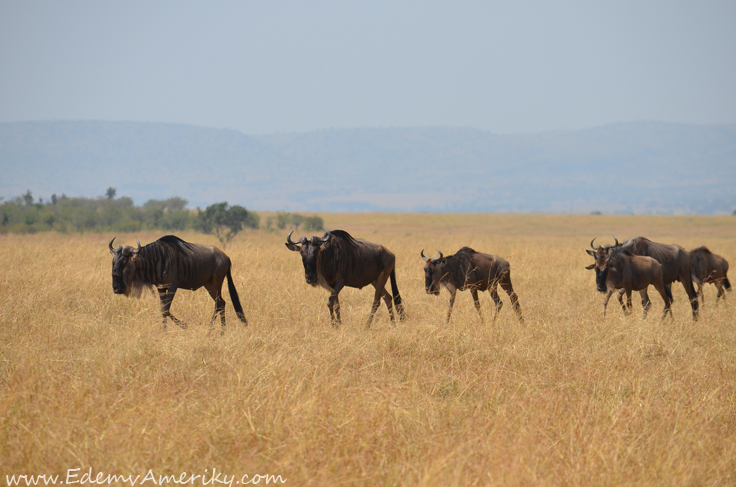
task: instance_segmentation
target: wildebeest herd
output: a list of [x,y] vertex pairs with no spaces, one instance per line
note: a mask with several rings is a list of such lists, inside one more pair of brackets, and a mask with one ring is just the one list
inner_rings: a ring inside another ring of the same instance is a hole
[[[631,313],[631,292],[640,292],[645,317],[651,304],[647,291],[650,285],[658,291],[664,302],[663,319],[671,313],[672,293],[671,286],[674,281],[681,281],[691,303],[693,320],[698,319],[698,298],[703,299],[703,287],[710,282],[718,288],[717,303],[732,288],[727,277],[728,261],[703,246],[688,252],[680,246],[655,243],[643,237],[635,237],[621,244],[614,236],[615,244],[594,247],[595,238],[590,242],[591,250],[586,250],[594,259],[594,263],[585,269],[595,269],[597,290],[605,294],[603,318],[609,299],[615,290],[620,290],[618,298],[625,313]],[[113,247],[114,237],[107,247],[113,256],[112,275],[114,293],[139,297],[143,288],[156,288],[159,292],[164,329],[168,318],[184,329],[187,325],[173,316],[169,310],[177,289],[195,290],[205,286],[215,303],[211,327],[219,314],[223,332],[225,328],[225,302],[222,296],[222,284],[227,276],[229,293],[237,316],[243,323],[247,323],[231,274],[231,262],[228,256],[216,247],[189,243],[170,235],[144,246],[137,240],[137,248],[129,246]],[[395,307],[400,320],[404,320],[405,315],[396,280],[396,256],[382,245],[355,238],[343,230],[326,231],[325,235],[291,241],[292,231],[287,237],[285,246],[301,255],[307,284],[323,287],[331,293],[328,302],[332,325],[336,327],[341,323],[339,294],[343,287],[362,288],[370,284],[376,289],[366,328],[370,325],[383,297],[393,324]],[[470,290],[477,310],[482,320],[478,291],[488,291],[495,304],[494,322],[503,306],[496,288],[500,286],[508,294],[519,321],[523,322],[520,304],[511,282],[511,265],[501,257],[478,252],[465,246],[453,255],[446,256],[438,250],[439,257],[427,258],[421,250],[420,255],[424,261],[425,287],[426,294],[439,295],[441,285],[450,292],[450,301],[446,319],[449,323],[457,291]],[[390,278],[391,294],[385,289]],[[696,293],[693,280],[699,287]]]

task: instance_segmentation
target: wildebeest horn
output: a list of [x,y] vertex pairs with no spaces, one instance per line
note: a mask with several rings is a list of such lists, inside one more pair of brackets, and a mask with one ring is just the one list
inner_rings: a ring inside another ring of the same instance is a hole
[[115,250],[114,250],[112,245],[116,237],[113,237],[109,244],[109,249],[110,253],[114,255],[115,254]]
[[594,247],[593,243],[595,240],[595,238],[591,240],[590,245],[593,250],[596,250],[596,247]]
[[425,262],[429,262],[431,259],[424,256],[423,252],[423,248],[420,254],[423,259]]
[[329,241],[332,237],[332,234],[328,229],[324,228],[325,232],[326,232],[324,236],[320,239],[318,239],[321,243],[325,243]]
[[444,258],[442,257],[444,257],[442,252],[437,249],[436,249],[440,256],[439,258],[440,260]]
[[615,246],[619,246],[620,245],[617,239],[614,235],[611,236],[614,238],[615,242]]
[[287,237],[287,243],[291,244],[292,245],[297,245],[302,244],[306,242],[306,237],[301,237],[297,242],[293,242],[291,239],[291,235],[295,232],[293,231],[291,231]]
[[138,249],[136,250],[140,251],[141,247],[140,240],[139,242],[138,238],[136,238],[136,243],[137,241]]

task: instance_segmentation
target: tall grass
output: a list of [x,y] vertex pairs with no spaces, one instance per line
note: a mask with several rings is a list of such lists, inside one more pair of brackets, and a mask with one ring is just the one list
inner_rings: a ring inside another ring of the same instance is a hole
[[[325,226],[384,244],[396,254],[398,284],[407,309],[407,320],[392,328],[383,304],[370,331],[365,330],[373,289],[346,289],[341,295],[343,326],[337,330],[330,327],[326,291],[305,285],[301,259],[283,245],[285,234],[257,230],[239,236],[226,248],[249,326],[238,323],[227,295],[227,332],[207,334],[214,304],[205,290],[177,293],[171,311],[190,325],[188,330],[161,326],[158,299],[150,293],[131,301],[111,293],[110,235],[0,235],[0,474],[65,474],[69,468],[116,474],[173,474],[216,469],[231,474],[279,474],[291,485],[685,485],[736,484],[736,293],[715,307],[715,287],[708,287],[700,321],[693,323],[683,287],[674,283],[674,320],[661,322],[662,300],[653,292],[650,316],[642,321],[640,303],[628,317],[611,301],[606,321],[585,250],[594,235],[604,244],[641,234],[666,243],[676,242],[689,249],[703,244],[736,263],[735,221],[731,218],[475,215],[326,215]],[[503,256],[512,264],[512,278],[527,323],[519,324],[503,291],[504,307],[494,324],[489,294],[480,296],[486,322],[481,324],[468,292],[458,294],[450,326],[443,324],[449,297],[444,290],[439,298],[424,294],[421,249],[451,253],[464,245]],[[161,234],[117,235],[120,243],[151,242]],[[215,244],[214,238],[191,233],[180,235],[187,240]]]

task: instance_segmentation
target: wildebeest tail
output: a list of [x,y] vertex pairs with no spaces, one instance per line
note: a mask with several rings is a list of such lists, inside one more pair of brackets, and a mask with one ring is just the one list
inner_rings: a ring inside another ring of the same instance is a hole
[[247,321],[246,319],[232,278],[230,269],[229,268],[227,274],[228,288],[229,292],[232,303],[237,315],[241,322],[245,323],[247,326]]
[[731,291],[731,285],[729,280],[726,276],[726,278],[724,278],[724,287],[729,291]]
[[405,320],[405,314],[402,302],[397,285],[395,271],[395,267],[390,274],[390,278],[392,291],[393,301],[400,319],[401,320]]
[[671,302],[673,302],[673,297],[670,286],[665,286],[664,285],[666,294],[670,301]]

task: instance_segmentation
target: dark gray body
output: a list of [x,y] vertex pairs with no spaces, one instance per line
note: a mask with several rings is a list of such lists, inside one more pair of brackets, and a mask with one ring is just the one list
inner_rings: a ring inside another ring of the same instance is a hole
[[671,297],[671,284],[675,281],[681,282],[688,296],[692,309],[693,320],[698,320],[698,302],[691,275],[690,254],[683,248],[675,244],[670,245],[653,242],[645,237],[635,237],[616,248],[628,250],[635,255],[652,257],[660,263],[662,267],[664,285],[666,286]]
[[[333,326],[338,326],[341,322],[338,293],[346,286],[361,289],[369,284],[375,287],[374,302],[365,328],[370,328],[372,320],[380,304],[380,299],[384,298],[392,323],[394,322],[392,303],[396,305],[400,320],[404,319],[403,306],[396,283],[394,254],[382,245],[355,238],[343,230],[327,231],[322,238],[314,236],[308,240],[304,236],[296,242],[291,241],[291,231],[285,244],[290,250],[300,252],[305,271],[305,279],[307,283],[314,286],[319,285],[330,292],[328,303]],[[385,286],[390,277],[393,294],[386,292]]]
[[138,248],[118,246],[115,250],[111,247],[114,240],[109,243],[109,249],[113,257],[113,289],[116,294],[139,297],[143,288],[152,286],[157,288],[161,302],[164,328],[169,317],[182,328],[187,328],[185,324],[173,316],[169,310],[175,294],[178,289],[194,290],[205,287],[215,302],[215,309],[212,319],[212,324],[219,312],[223,331],[225,326],[225,303],[221,293],[223,281],[227,277],[230,296],[237,315],[242,322],[247,324],[231,275],[231,262],[228,256],[217,247],[188,243],[170,234],[142,248],[138,242]]
[[482,315],[477,291],[483,292],[488,290],[495,304],[496,310],[494,317],[494,322],[503,306],[496,289],[499,284],[509,296],[520,322],[524,322],[517,296],[513,289],[510,276],[510,265],[506,260],[498,256],[478,252],[468,247],[463,247],[456,254],[446,257],[440,252],[440,257],[431,259],[425,257],[422,250],[421,256],[425,261],[425,290],[428,294],[439,295],[439,285],[443,285],[450,293],[450,301],[446,321],[449,323],[457,291],[470,290],[477,310],[482,320]]
[[731,291],[731,284],[727,277],[729,265],[726,259],[717,254],[713,253],[704,245],[690,251],[691,263],[691,276],[693,281],[698,284],[697,294],[704,304],[703,290],[706,283],[713,283],[718,289],[716,303],[722,296],[725,300],[725,290]]
[[[632,291],[639,291],[642,298],[642,304],[644,308],[643,316],[646,317],[648,309],[651,305],[647,292],[648,285],[654,286],[663,298],[665,304],[662,319],[669,313],[671,316],[671,292],[664,284],[662,265],[652,257],[635,255],[628,250],[617,249],[616,251],[599,247],[596,251],[586,250],[588,254],[594,257],[595,262],[585,269],[595,269],[596,275],[596,286],[599,292],[605,293],[603,304],[603,318],[605,319],[607,304],[613,292],[617,289],[623,290],[618,296],[619,301],[625,313],[631,313],[631,297]],[[627,296],[627,305],[623,301],[624,292]]]

